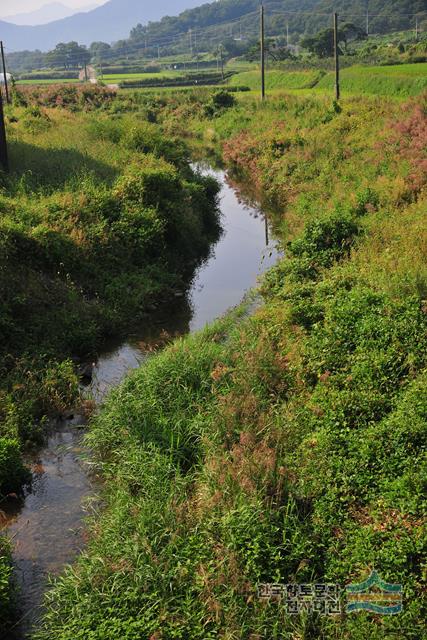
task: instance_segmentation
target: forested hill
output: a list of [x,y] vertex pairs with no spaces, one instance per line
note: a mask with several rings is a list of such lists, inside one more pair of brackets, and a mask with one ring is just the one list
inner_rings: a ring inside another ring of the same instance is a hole
[[[354,0],[350,3],[346,0],[265,0],[267,27],[272,35],[283,30],[287,24],[292,34],[301,34],[307,32],[314,32],[323,27],[330,24],[333,11],[338,11],[342,19],[353,22],[362,27],[366,26],[367,6],[370,15],[369,24],[371,33],[383,33],[414,28],[417,13],[420,26],[427,18],[427,0]],[[153,38],[165,38],[186,32],[190,29],[202,29],[208,27],[216,27],[218,32],[237,36],[254,35],[258,28],[257,12],[260,4],[259,0],[221,0],[188,10],[173,18],[167,16],[158,22],[150,22],[147,28],[133,30],[131,39],[145,38],[147,35]]]
[[419,21],[427,20],[427,0],[353,0],[350,2],[347,0],[318,0],[316,3],[316,11],[329,13],[335,10],[352,21],[352,15],[362,14],[366,15],[368,6],[368,11],[371,16],[369,20],[370,26],[373,32],[385,33],[391,31],[395,31],[408,28],[413,28],[415,25],[415,18],[418,14]]
[[[131,40],[160,39],[164,42],[177,35],[187,33],[189,29],[203,30],[208,27],[215,32],[214,36],[220,38],[227,36],[242,38],[256,37],[259,32],[259,0],[224,0],[203,4],[203,0],[161,0],[157,3],[141,2],[137,0],[110,0],[105,4],[85,14],[80,13],[66,19],[35,27],[19,26],[0,21],[0,36],[5,42],[9,51],[40,49],[44,51],[53,47],[59,42],[77,41],[87,45],[95,41],[124,43],[120,38],[127,38],[132,28]],[[296,41],[301,33],[316,32],[320,28],[330,24],[333,10],[339,11],[343,20],[348,20],[362,27],[366,25],[367,4],[370,12],[370,32],[383,33],[415,27],[415,14],[418,14],[420,26],[427,27],[427,0],[353,0],[350,4],[349,0],[265,0],[267,29],[270,35],[281,34],[287,26]],[[183,7],[189,7],[181,13]]]

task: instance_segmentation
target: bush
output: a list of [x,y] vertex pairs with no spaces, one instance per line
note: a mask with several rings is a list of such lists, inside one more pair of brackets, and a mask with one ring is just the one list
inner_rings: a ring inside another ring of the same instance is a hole
[[205,116],[210,117],[214,117],[220,115],[223,110],[231,108],[236,105],[236,98],[230,91],[226,90],[221,90],[213,94],[209,103],[205,105],[204,110]]
[[29,472],[24,466],[22,462],[19,444],[17,440],[0,437],[0,494],[3,496],[13,492],[18,493],[21,491],[22,485],[30,480],[31,476]]
[[302,236],[288,245],[289,254],[294,257],[300,259],[308,259],[320,267],[329,267],[336,261],[342,258],[348,254],[355,237],[359,234],[360,230],[358,225],[349,215],[336,212],[329,217],[315,221],[309,222]]
[[60,107],[71,110],[91,110],[108,105],[113,102],[116,97],[116,93],[108,88],[97,85],[85,86],[87,85],[46,85],[35,87],[22,87],[15,93],[14,104],[23,105],[31,105],[49,107],[51,108]]
[[13,615],[15,613],[13,595],[14,597],[14,591],[12,587],[12,571],[13,573],[10,543],[5,537],[0,536],[0,633],[6,637],[6,630],[10,628]]

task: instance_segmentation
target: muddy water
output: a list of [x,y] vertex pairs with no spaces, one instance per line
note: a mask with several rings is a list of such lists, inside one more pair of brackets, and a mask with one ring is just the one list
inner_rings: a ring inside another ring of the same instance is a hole
[[[66,564],[72,562],[84,545],[84,518],[96,497],[96,480],[91,476],[82,456],[81,446],[83,419],[78,416],[70,416],[65,420],[56,424],[44,448],[29,457],[27,461],[33,472],[33,482],[31,490],[22,502],[13,499],[0,507],[6,514],[5,530],[12,539],[16,581],[20,590],[19,602],[22,618],[11,632],[10,638],[26,638],[40,615],[42,598],[50,575],[58,575]],[[178,295],[171,306],[174,312],[156,318],[121,344],[117,344],[101,355],[95,365],[91,393],[99,404],[110,388],[118,384],[130,370],[140,366],[151,352],[152,346],[161,342],[164,336],[181,335],[201,328],[241,301],[244,293],[255,285],[258,276],[277,260],[277,252],[274,243],[269,241],[270,235],[264,215],[257,207],[244,201],[238,191],[232,186],[224,172],[201,167],[203,173],[215,176],[222,185],[220,197],[224,233],[196,274],[190,290],[186,296]]]

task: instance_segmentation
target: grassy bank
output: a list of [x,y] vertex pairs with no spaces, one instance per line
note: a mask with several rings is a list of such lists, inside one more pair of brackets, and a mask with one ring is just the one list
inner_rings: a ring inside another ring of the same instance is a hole
[[[266,74],[266,91],[274,90],[307,89],[316,86],[324,73],[326,73],[318,70],[292,71],[273,69],[267,69]],[[229,86],[246,86],[253,90],[260,90],[260,69],[252,70],[239,73],[229,80]]]
[[[365,94],[370,95],[385,96],[403,99],[420,94],[427,88],[427,63],[422,63],[384,66],[368,66],[356,65],[341,69],[341,88],[344,96]],[[333,95],[334,91],[335,75],[332,71],[312,70],[300,71],[281,69],[272,69],[266,71],[266,89],[270,91],[311,90],[319,93]],[[236,74],[229,82],[232,86],[247,86],[254,90],[260,90],[260,71],[254,70]]]
[[[190,169],[188,152],[182,143],[163,136],[155,125],[129,117],[116,121],[99,113],[84,113],[74,104],[73,110],[45,108],[31,104],[9,109],[7,116],[11,171],[9,175],[1,174],[1,239],[2,245],[0,282],[2,301],[0,319],[2,368],[21,377],[47,354],[59,358],[88,355],[96,350],[107,335],[114,335],[131,321],[143,317],[149,307],[176,286],[185,287],[197,263],[208,250],[210,241],[218,232],[215,204],[217,184],[196,174]],[[40,405],[45,406],[53,395],[56,372],[50,372],[38,379],[35,365],[35,381],[25,380],[25,390],[35,397],[38,384]],[[17,417],[18,408],[12,409],[2,400],[2,417],[12,416],[3,423],[3,435],[27,438]],[[65,388],[57,390],[58,399],[63,395],[69,401]],[[63,363],[64,379],[70,380],[70,372]],[[64,89],[63,101],[70,97]]]
[[[210,243],[219,233],[216,203],[217,185],[214,180],[201,177],[190,168],[188,151],[183,143],[161,134],[157,126],[131,116],[115,121],[101,110],[112,103],[114,95],[101,89],[63,89],[20,95],[6,113],[11,170],[9,174],[0,173],[0,500],[19,491],[29,476],[21,462],[21,453],[27,446],[41,443],[50,418],[70,409],[79,397],[78,359],[94,355],[107,337],[116,335],[149,316],[151,310],[173,296],[175,290],[185,291],[198,264],[209,250]],[[0,584],[7,583],[7,571],[0,563]],[[1,598],[0,608],[7,606]]]
[[[50,592],[44,628],[35,636],[41,640],[177,639],[282,640],[422,638],[426,609],[426,337],[427,321],[426,150],[426,96],[401,107],[385,100],[360,98],[345,100],[339,108],[322,98],[276,97],[262,105],[247,96],[227,108],[215,105],[207,94],[170,95],[168,100],[147,96],[132,104],[168,129],[192,137],[195,144],[220,154],[234,171],[249,176],[256,189],[275,204],[286,256],[263,280],[264,306],[253,316],[236,323],[232,316],[172,345],[131,376],[110,397],[87,438],[106,480],[105,508],[93,524],[89,548]],[[313,613],[289,616],[281,603],[261,601],[257,596],[258,583],[359,583],[375,568],[387,582],[403,584],[405,610],[395,617],[365,613],[322,616]]]
[[[370,67],[356,66],[341,70],[342,90],[349,94],[356,94],[364,93],[372,95],[379,95],[392,97],[405,98],[419,94],[427,89],[427,63],[418,63],[387,66]],[[334,85],[334,75],[330,73],[321,79],[316,87],[319,91],[328,90],[333,91]]]

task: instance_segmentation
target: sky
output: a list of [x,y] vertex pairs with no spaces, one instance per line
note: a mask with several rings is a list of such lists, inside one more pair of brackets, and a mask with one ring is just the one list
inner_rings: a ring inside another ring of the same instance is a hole
[[30,12],[38,9],[47,4],[54,2],[58,2],[72,8],[78,9],[90,5],[99,5],[104,4],[107,0],[0,0],[0,17],[10,15],[17,15],[15,14]]

